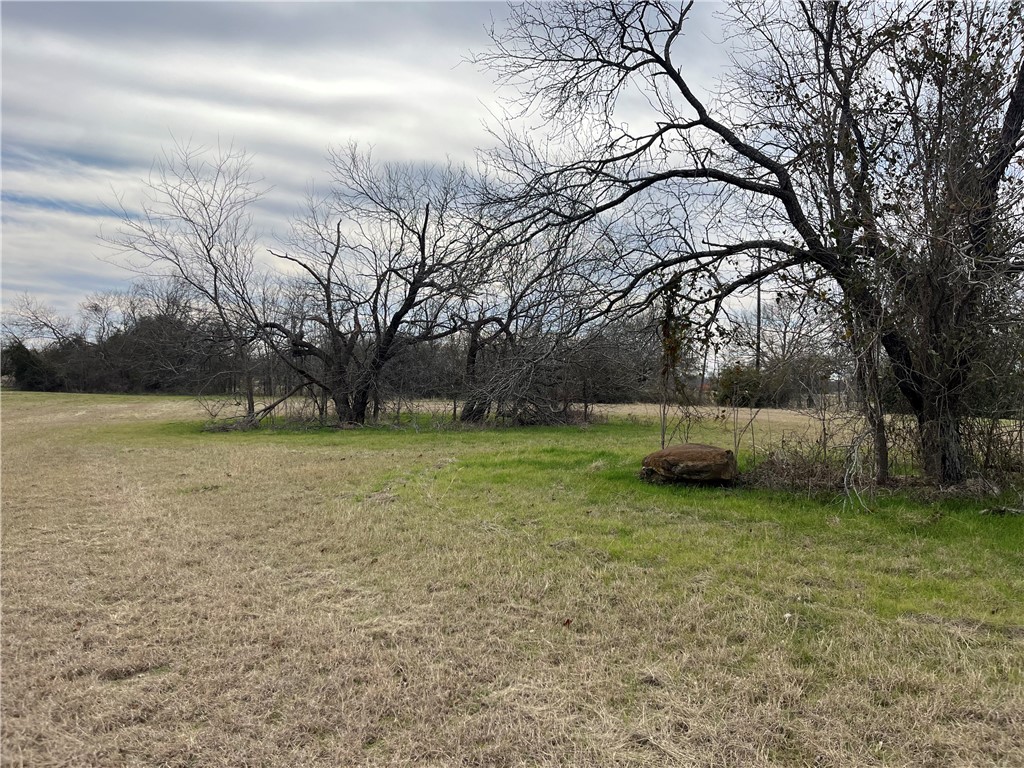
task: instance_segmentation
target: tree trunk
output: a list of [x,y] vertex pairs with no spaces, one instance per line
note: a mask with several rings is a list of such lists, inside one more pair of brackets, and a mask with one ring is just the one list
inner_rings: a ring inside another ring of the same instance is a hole
[[331,392],[331,398],[334,403],[338,422],[342,424],[350,423],[354,420],[353,415],[353,410],[347,395],[337,391]]
[[925,474],[938,483],[948,485],[960,484],[965,478],[966,472],[966,455],[964,450],[960,428],[960,420],[952,409],[937,407],[927,407],[918,417],[919,430]]
[[357,424],[365,424],[367,412],[370,400],[370,385],[368,384],[360,387],[353,397],[350,422]]
[[484,397],[474,395],[467,397],[460,414],[460,421],[467,423],[481,423],[485,420],[491,405],[490,401]]
[[246,399],[247,417],[252,418],[255,414],[254,380],[251,372],[247,370],[244,376],[244,384],[246,392]]
[[465,374],[466,398],[459,418],[462,423],[481,423],[485,420],[491,405],[490,399],[476,390],[477,380],[477,364],[481,347],[480,342],[480,332],[478,328],[472,328],[467,351]]
[[872,434],[875,469],[875,482],[879,485],[885,485],[889,480],[889,448],[878,369],[878,350],[876,342],[857,354],[855,364],[855,380],[863,405],[865,416]]
[[[914,381],[897,377],[899,385],[917,419],[923,469],[925,476],[937,484],[954,485],[961,483],[966,475],[967,457],[961,436],[961,418],[958,400],[950,395],[959,390],[941,382],[932,387],[914,386]],[[924,376],[917,376],[916,381],[927,380]],[[933,381],[939,377],[932,377]]]
[[313,401],[317,410],[318,420],[321,425],[325,425],[327,416],[328,391],[320,389],[312,385],[307,384],[310,399]]
[[898,386],[917,419],[923,469],[926,477],[937,484],[954,485],[963,482],[966,473],[967,456],[962,439],[960,402],[973,362],[971,355],[938,342],[942,334],[932,332],[931,337],[933,354],[929,365],[915,365],[906,338],[893,331],[882,334],[882,342],[892,364]]
[[872,430],[875,465],[875,482],[879,485],[885,485],[890,481],[889,466],[889,449],[884,414],[880,410],[876,412],[872,410],[869,416],[869,422]]

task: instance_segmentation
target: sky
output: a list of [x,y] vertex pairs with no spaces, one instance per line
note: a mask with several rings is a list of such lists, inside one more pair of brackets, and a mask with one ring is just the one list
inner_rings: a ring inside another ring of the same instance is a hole
[[[110,262],[117,257],[98,238],[118,227],[112,208],[121,196],[130,209],[156,157],[179,141],[210,148],[231,145],[251,153],[255,172],[272,188],[253,213],[270,240],[286,234],[289,217],[299,213],[307,188],[325,180],[327,148],[357,141],[381,160],[473,163],[476,151],[494,143],[486,125],[494,126],[502,100],[491,75],[465,59],[488,46],[487,28],[505,23],[507,5],[487,2],[321,2],[310,3],[234,2],[5,2],[0,3],[2,64],[2,301],[6,310],[24,293],[68,315],[91,293],[126,288],[132,275]],[[701,37],[705,60],[716,47]]]

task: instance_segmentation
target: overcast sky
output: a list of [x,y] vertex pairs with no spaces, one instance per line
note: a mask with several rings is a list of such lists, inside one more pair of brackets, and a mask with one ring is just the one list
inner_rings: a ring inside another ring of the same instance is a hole
[[[25,292],[70,314],[90,292],[126,287],[130,275],[98,257],[111,257],[96,237],[117,224],[106,211],[120,193],[130,205],[156,156],[176,139],[206,146],[233,144],[253,153],[256,172],[274,187],[257,212],[261,228],[283,235],[311,180],[324,179],[326,147],[354,140],[373,146],[381,159],[428,161],[473,161],[475,150],[492,142],[484,127],[499,102],[491,77],[463,59],[488,45],[487,27],[504,23],[506,5],[486,2],[361,3],[5,2],[0,5],[2,36],[3,306]],[[706,56],[715,49],[705,40]]]

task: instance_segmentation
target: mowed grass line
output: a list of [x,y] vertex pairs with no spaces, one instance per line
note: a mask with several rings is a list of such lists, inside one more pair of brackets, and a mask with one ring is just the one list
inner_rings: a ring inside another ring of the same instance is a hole
[[[2,727],[3,765],[936,765],[1024,765],[1024,576],[1022,520],[977,515],[981,504],[922,505],[894,496],[868,515],[833,501],[736,489],[687,489],[646,485],[635,479],[640,457],[657,446],[657,427],[634,420],[589,428],[450,432],[374,429],[314,433],[203,434],[188,399],[3,394]],[[706,428],[699,438],[729,446],[732,435]]]

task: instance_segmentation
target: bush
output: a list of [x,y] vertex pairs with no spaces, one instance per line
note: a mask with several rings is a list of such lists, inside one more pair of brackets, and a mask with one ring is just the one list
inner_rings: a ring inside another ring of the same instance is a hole
[[0,354],[0,364],[4,374],[12,377],[17,388],[32,391],[54,391],[62,388],[63,384],[62,377],[41,355],[29,349],[18,340],[5,346]]
[[[759,370],[752,366],[738,363],[723,370],[719,376],[716,403],[725,406],[760,408],[764,407],[785,408],[793,406],[795,400],[798,407],[804,404],[804,396],[798,396],[799,392],[809,392],[813,390],[806,384],[802,382],[790,366],[768,366]],[[821,386],[820,377],[815,377],[817,386],[813,391],[819,391]]]

